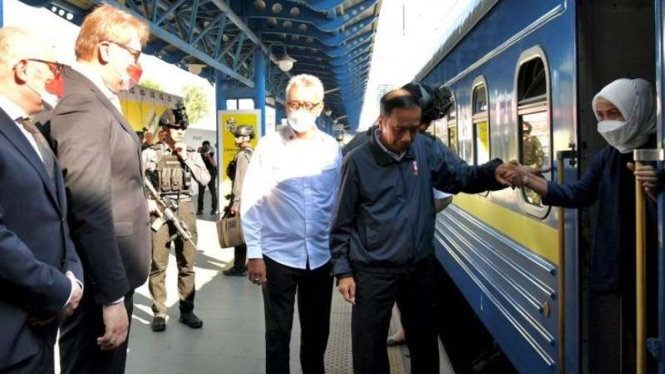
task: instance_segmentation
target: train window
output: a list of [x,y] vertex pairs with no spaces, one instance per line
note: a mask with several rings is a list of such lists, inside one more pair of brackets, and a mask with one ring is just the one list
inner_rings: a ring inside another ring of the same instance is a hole
[[[552,161],[551,136],[548,72],[544,52],[539,48],[526,51],[518,66],[516,87],[519,143],[520,147],[519,153],[520,161],[523,165],[533,167],[549,167]],[[541,197],[525,187],[522,191],[522,197],[524,201],[534,208],[539,209],[543,208]],[[549,180],[552,173],[548,173],[543,176]]]
[[490,161],[490,139],[489,116],[489,101],[487,91],[487,87],[484,79],[479,78],[474,85],[473,92],[473,117],[474,159],[474,164],[479,165]]
[[457,107],[454,95],[452,98],[453,103],[452,107],[446,118],[447,124],[447,141],[446,143],[453,153],[459,154],[458,147],[457,117]]

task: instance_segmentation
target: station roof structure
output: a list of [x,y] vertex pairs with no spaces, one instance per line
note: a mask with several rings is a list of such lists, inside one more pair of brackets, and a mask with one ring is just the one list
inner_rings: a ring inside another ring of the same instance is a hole
[[[314,74],[322,80],[326,93],[326,110],[333,112],[329,115],[354,132],[358,124],[368,78],[373,47],[382,0],[20,0],[29,5],[50,9],[55,14],[79,25],[87,14],[98,5],[104,3],[124,9],[142,19],[150,26],[152,37],[144,51],[176,66],[196,72],[200,69],[200,75],[214,82],[217,72],[225,73],[227,87],[238,88],[237,92],[250,92],[255,86],[254,51],[259,48],[270,62],[266,64],[265,78],[266,94],[278,102],[283,102],[285,85],[291,75],[303,73]],[[278,67],[285,54],[297,60],[290,71],[284,72]]]

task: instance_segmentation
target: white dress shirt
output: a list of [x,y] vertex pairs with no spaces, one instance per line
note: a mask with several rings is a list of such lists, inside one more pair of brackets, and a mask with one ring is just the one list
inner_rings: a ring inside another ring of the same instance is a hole
[[242,189],[241,212],[242,226],[249,258],[254,259],[266,256],[280,264],[299,269],[316,269],[326,264],[331,258],[329,237],[332,213],[337,196],[342,158],[338,143],[335,139],[317,129],[311,139],[299,139],[287,125],[279,131],[268,135],[261,139],[251,159]]
[[43,159],[35,139],[23,126],[20,122],[21,119],[28,117],[24,110],[17,104],[5,96],[0,94],[0,108],[11,118],[21,131],[33,148],[43,162]]
[[78,63],[73,63],[72,68],[91,81],[118,110],[122,114],[122,109],[119,97],[112,91],[107,87],[100,75],[86,66],[82,64]]

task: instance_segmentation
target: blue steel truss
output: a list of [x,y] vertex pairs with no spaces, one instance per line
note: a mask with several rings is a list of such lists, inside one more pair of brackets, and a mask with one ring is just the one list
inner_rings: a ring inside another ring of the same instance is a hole
[[[79,25],[94,5],[104,3],[125,9],[149,24],[153,37],[146,47],[145,52],[184,69],[190,64],[205,64],[202,76],[214,83],[218,72],[225,75],[225,86],[230,94],[250,96],[257,86],[257,79],[265,79],[265,91],[279,102],[283,101],[285,87],[292,74],[309,73],[320,77],[326,90],[326,106],[334,113],[330,116],[348,125],[354,131],[357,127],[369,72],[373,45],[382,0],[105,0],[21,0],[27,4],[38,7],[45,7]],[[276,64],[285,52],[298,60],[291,71],[287,74],[278,69]],[[256,50],[260,50],[272,63],[266,64],[264,75],[256,76],[256,70],[262,71],[263,64],[255,66]]]

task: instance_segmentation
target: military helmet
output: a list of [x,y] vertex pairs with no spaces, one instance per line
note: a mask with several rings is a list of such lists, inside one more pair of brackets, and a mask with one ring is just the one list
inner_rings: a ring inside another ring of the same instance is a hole
[[177,128],[187,129],[189,124],[188,119],[185,108],[183,104],[179,102],[173,109],[167,109],[161,116],[159,120],[159,125]]
[[532,125],[528,122],[523,122],[522,127],[522,131],[525,133],[530,133],[532,130]]
[[237,137],[244,136],[248,136],[252,139],[254,139],[255,135],[254,129],[252,126],[248,125],[239,125],[241,126],[237,126],[233,132],[234,136]]

